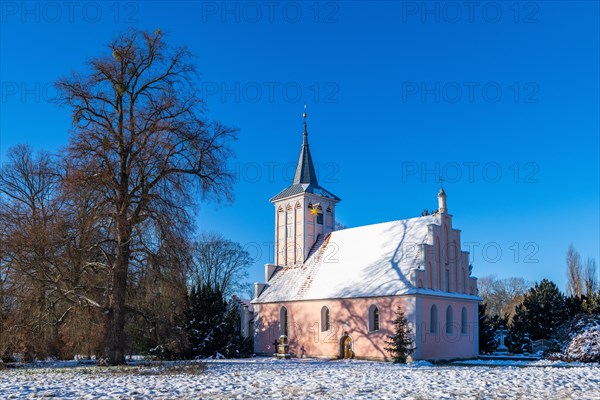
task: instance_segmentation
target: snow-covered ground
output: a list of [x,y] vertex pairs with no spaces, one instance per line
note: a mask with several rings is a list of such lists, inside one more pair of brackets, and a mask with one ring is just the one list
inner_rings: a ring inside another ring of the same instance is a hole
[[0,370],[0,399],[41,397],[93,399],[104,398],[140,399],[144,398],[165,399],[201,398],[205,399],[324,398],[346,399],[357,398],[388,399],[594,399],[600,399],[600,368],[599,364],[570,366],[564,363],[555,365],[547,362],[513,365],[434,366],[426,362],[404,365],[358,361],[280,360],[259,358],[250,360],[219,360],[207,362],[207,369],[199,374],[179,373],[162,375],[160,367],[148,367],[120,370],[85,366],[81,367],[70,367],[63,364],[57,367]]

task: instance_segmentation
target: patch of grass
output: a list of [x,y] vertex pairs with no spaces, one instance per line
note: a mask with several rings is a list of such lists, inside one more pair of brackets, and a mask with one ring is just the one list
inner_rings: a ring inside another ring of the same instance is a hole
[[[60,366],[47,366],[41,367],[30,364],[13,365],[9,364],[4,366],[6,368],[15,368],[20,370],[24,374],[71,374],[73,373],[91,375],[149,375],[153,376],[168,375],[179,375],[183,374],[194,375],[202,375],[207,369],[207,364],[196,361],[179,361],[177,362],[163,362],[159,363],[149,362],[137,363],[132,365],[112,366],[82,365]],[[2,369],[2,364],[0,364],[0,369]]]
[[127,366],[104,367],[95,370],[110,374],[125,375],[177,375],[181,374],[200,375],[206,371],[207,367],[206,363],[196,362],[169,362],[156,364],[152,363]]

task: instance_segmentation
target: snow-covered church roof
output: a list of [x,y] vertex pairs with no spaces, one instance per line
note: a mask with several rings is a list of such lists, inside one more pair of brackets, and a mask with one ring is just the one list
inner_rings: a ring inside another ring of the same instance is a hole
[[407,294],[416,289],[410,280],[411,270],[418,267],[420,244],[428,242],[428,225],[439,224],[437,215],[430,215],[420,217],[336,231],[315,250],[301,266],[278,267],[262,292],[253,303],[266,303],[287,301],[385,296]]

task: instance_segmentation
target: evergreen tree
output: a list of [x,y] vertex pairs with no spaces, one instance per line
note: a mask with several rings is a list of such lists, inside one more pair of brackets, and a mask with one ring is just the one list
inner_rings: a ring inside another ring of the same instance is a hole
[[253,353],[253,337],[243,338],[241,331],[241,319],[238,310],[234,307],[230,307],[225,316],[223,333],[225,341],[225,346],[221,352],[225,356],[229,358],[240,358],[251,357]]
[[555,335],[558,328],[568,317],[565,298],[556,285],[552,282],[545,279],[528,291],[525,295],[522,303],[517,306],[515,315],[509,328],[509,334],[507,340],[507,345],[512,352],[522,352],[530,349],[532,341],[543,339],[552,339]]
[[189,319],[188,328],[192,350],[193,357],[207,357],[214,356],[224,345],[221,330],[227,308],[227,304],[223,300],[220,290],[207,285],[198,284],[191,292],[189,297],[189,311],[190,315]]
[[410,338],[406,319],[401,307],[399,305],[395,311],[396,317],[393,322],[394,326],[394,335],[388,335],[388,339],[385,343],[389,346],[384,349],[389,352],[392,356],[394,363],[406,363],[408,356],[416,349],[412,347],[413,342]]
[[507,327],[507,316],[502,317],[497,315],[487,315],[487,303],[481,303],[478,308],[479,334],[479,354],[492,354],[497,349],[499,342],[496,333],[502,326]]
[[208,285],[199,285],[191,289],[189,296],[189,320],[188,325],[189,339],[191,346],[191,356],[200,358],[215,357],[218,353],[229,358],[250,357],[253,352],[253,345],[252,338],[243,338],[241,334],[240,316],[236,308],[228,306],[223,297],[221,290]]

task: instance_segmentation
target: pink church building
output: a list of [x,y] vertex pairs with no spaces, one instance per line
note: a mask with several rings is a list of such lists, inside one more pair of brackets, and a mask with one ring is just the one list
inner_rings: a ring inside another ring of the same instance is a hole
[[265,283],[256,283],[252,304],[254,312],[255,352],[262,355],[271,355],[276,352],[275,343],[282,334],[288,336],[290,353],[295,356],[389,360],[385,341],[393,330],[394,312],[399,305],[404,311],[415,348],[412,359],[461,359],[478,357],[478,310],[477,281],[471,274],[467,252],[461,250],[460,230],[453,228],[453,218],[448,211],[444,189],[437,194],[438,210],[430,215],[335,231],[335,209],[341,199],[319,185],[309,147],[305,119],[302,148],[292,185],[270,199],[275,207],[275,263],[265,265]]

